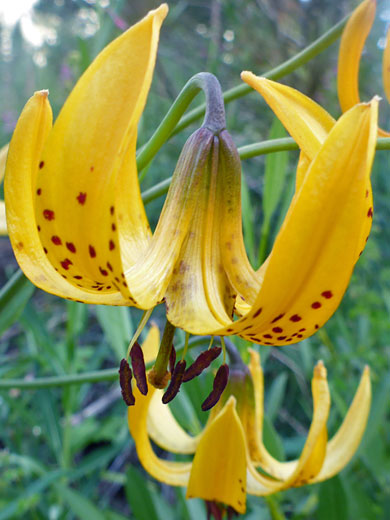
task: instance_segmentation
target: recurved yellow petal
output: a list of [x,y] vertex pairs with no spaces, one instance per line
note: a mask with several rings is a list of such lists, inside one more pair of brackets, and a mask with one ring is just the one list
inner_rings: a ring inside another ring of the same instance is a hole
[[164,460],[156,456],[150,442],[147,430],[147,421],[149,404],[156,391],[153,387],[149,387],[148,396],[143,396],[134,385],[133,390],[135,398],[135,405],[128,407],[128,426],[135,443],[139,459],[142,465],[147,472],[156,479],[169,485],[178,486],[186,486],[188,482],[191,467],[191,463],[176,462]]
[[220,502],[232,506],[240,515],[246,512],[246,452],[244,432],[235,408],[235,399],[231,396],[224,407],[218,415],[207,427],[198,445],[194,458],[187,490],[187,498],[197,497],[207,500]]
[[37,158],[39,169],[37,180],[36,220],[41,229],[40,235],[51,262],[70,283],[78,284],[92,292],[114,294],[121,291],[125,297],[121,300],[129,302],[131,297],[123,273],[144,251],[150,239],[150,232],[140,195],[135,162],[135,147],[138,121],[144,107],[154,68],[160,27],[167,13],[168,7],[164,3],[107,46],[97,57],[80,79],[68,98],[56,121],[43,151]]
[[363,248],[371,223],[373,212],[369,188],[369,177],[375,149],[378,103],[375,98],[371,103],[358,105],[342,116],[332,129],[308,170],[299,191],[295,194],[284,222],[271,252],[260,291],[250,313],[234,324],[235,331],[244,332],[252,340],[276,345],[287,344],[313,334],[335,311],[346,289],[354,266]]
[[52,114],[47,91],[39,91],[34,94],[27,103],[17,123],[9,149],[4,186],[5,197],[7,208],[6,212],[8,231],[17,261],[25,274],[34,284],[48,292],[67,298],[93,303],[121,304],[125,303],[120,293],[112,295],[106,295],[90,293],[70,284],[56,271],[49,261],[46,254],[45,245],[41,243],[39,227],[35,219],[35,209],[36,177],[41,154],[52,124]]
[[387,31],[386,40],[386,44],[383,55],[382,70],[383,81],[384,91],[387,99],[390,104],[390,27]]
[[164,405],[161,400],[164,391],[157,390],[151,398],[147,422],[147,429],[150,437],[156,444],[165,450],[174,453],[180,453],[185,454],[194,453],[198,442],[199,438],[188,435],[178,423],[174,417],[168,405]]
[[337,81],[339,102],[343,112],[360,102],[359,91],[359,69],[361,56],[365,43],[374,21],[376,8],[376,0],[365,0],[354,11],[348,21],[342,35],[340,45],[338,63]]
[[339,429],[329,442],[327,447],[325,460],[321,470],[313,482],[317,482],[325,480],[332,477],[344,468],[354,455],[361,441],[367,422],[369,414],[371,401],[371,388],[369,367],[366,366],[364,370],[357,390],[352,403]]
[[241,73],[241,78],[261,94],[275,113],[290,134],[298,144],[303,153],[312,161],[318,152],[320,147],[325,140],[329,132],[336,122],[323,108],[308,97],[293,88],[284,85],[267,79],[263,77],[258,77],[247,71]]
[[145,364],[152,362],[156,359],[160,344],[160,334],[158,326],[154,323],[152,323],[147,335],[145,339],[142,344],[142,349],[144,357]]
[[5,205],[3,201],[0,201],[0,235],[6,235],[7,233],[6,217],[5,210]]

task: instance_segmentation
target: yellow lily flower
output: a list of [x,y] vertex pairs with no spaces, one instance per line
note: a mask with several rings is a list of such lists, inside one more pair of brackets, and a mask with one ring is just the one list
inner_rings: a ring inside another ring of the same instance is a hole
[[[136,405],[128,409],[128,425],[136,446],[139,459],[145,470],[154,478],[169,485],[187,487],[187,498],[196,497],[230,506],[238,513],[246,513],[246,493],[258,496],[264,496],[290,488],[323,481],[333,476],[346,466],[356,451],[363,435],[369,413],[371,398],[369,368],[365,368],[353,401],[339,429],[329,442],[326,425],[330,406],[330,400],[326,370],[321,361],[315,366],[312,382],[313,406],[313,418],[307,438],[299,459],[287,462],[280,462],[270,455],[263,443],[262,436],[263,414],[263,374],[258,353],[250,350],[251,358],[248,368],[244,366],[235,369],[233,364],[229,384],[222,397],[221,402],[211,412],[204,430],[197,437],[192,437],[185,432],[173,417],[168,405],[163,405],[161,401],[162,390],[151,389],[147,396],[143,396],[136,390]],[[158,457],[153,450],[151,440],[163,449],[174,454],[194,454],[193,462],[176,462]]]
[[[245,251],[242,233],[240,183],[241,170],[238,154],[222,122],[216,130],[205,125],[189,139],[180,158],[155,233],[151,233],[141,199],[135,161],[137,124],[145,103],[153,71],[160,27],[168,8],[163,4],[105,48],[80,79],[70,95],[53,127],[47,91],[38,92],[26,103],[10,145],[5,184],[9,235],[20,267],[35,285],[58,296],[88,303],[135,306],[149,310],[162,301],[166,303],[168,321],[192,334],[230,335],[237,334],[253,342],[277,345],[291,344],[311,335],[328,320],[338,306],[369,232],[372,213],[371,191],[369,177],[375,148],[377,101],[356,107],[336,122],[317,105],[292,89],[245,73],[242,77],[262,92],[303,151],[297,174],[297,190],[270,256],[257,273],[251,266]],[[233,312],[243,317],[234,322]]]
[[[6,161],[8,152],[8,144],[0,148],[0,185],[4,177]],[[6,215],[5,210],[5,202],[0,200],[0,235],[7,235]]]
[[[364,0],[354,11],[348,21],[343,32],[340,44],[338,63],[338,73],[337,77],[338,95],[341,108],[343,112],[360,102],[359,91],[359,69],[362,52],[367,38],[374,22],[376,10],[376,0]],[[390,104],[390,28],[388,28],[386,38],[386,45],[383,56],[382,67],[383,82],[385,95]],[[381,136],[390,136],[390,132],[384,130],[379,128],[377,133]]]

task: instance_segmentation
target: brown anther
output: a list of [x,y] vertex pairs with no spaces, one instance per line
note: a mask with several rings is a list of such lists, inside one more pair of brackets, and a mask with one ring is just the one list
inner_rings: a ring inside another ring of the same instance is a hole
[[173,345],[172,345],[169,358],[169,369],[171,373],[172,374],[174,370],[176,361],[176,352]]
[[166,404],[173,400],[173,399],[177,394],[179,392],[183,377],[186,367],[186,360],[180,360],[176,365],[173,371],[172,375],[171,380],[167,389],[162,398],[162,403]]
[[135,398],[132,391],[131,378],[132,380],[132,372],[130,367],[126,359],[122,359],[120,363],[119,374],[119,378],[121,390],[122,395],[123,399],[127,406],[131,406],[135,404]]
[[229,368],[227,364],[222,364],[219,368],[216,374],[213,384],[213,389],[209,395],[202,404],[201,407],[203,411],[207,411],[217,404],[227,384],[229,376]]
[[164,389],[167,385],[171,377],[171,376],[170,372],[166,371],[164,375],[157,374],[154,368],[152,368],[148,373],[148,382],[154,387],[158,389]]
[[206,501],[208,500],[205,501],[206,505],[207,515],[207,520],[213,520],[211,519],[218,520],[222,520],[223,518],[223,510],[216,502],[212,501]]
[[147,395],[148,389],[143,351],[138,342],[135,342],[130,351],[130,356],[132,364],[133,371],[137,386],[139,390],[142,395]]
[[202,352],[196,359],[190,367],[184,372],[183,382],[187,382],[200,375],[204,369],[205,369],[210,365],[212,361],[218,357],[221,352],[221,347],[217,347],[215,346],[206,351]]

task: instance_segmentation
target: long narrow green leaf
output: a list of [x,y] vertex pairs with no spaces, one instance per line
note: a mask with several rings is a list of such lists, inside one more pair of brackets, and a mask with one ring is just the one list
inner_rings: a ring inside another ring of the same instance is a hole
[[0,335],[18,319],[31,296],[35,288],[31,283],[19,269],[1,290],[0,293]]

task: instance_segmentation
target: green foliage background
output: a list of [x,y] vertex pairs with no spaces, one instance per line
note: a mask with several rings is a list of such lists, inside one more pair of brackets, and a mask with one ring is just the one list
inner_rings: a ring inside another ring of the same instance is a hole
[[[279,493],[268,499],[248,497],[247,519],[384,519],[390,507],[389,377],[390,313],[390,165],[389,152],[378,152],[372,176],[375,205],[374,226],[365,251],[356,268],[348,291],[336,315],[313,337],[295,346],[278,349],[260,347],[266,375],[266,440],[271,452],[286,460],[299,454],[311,419],[310,377],[316,360],[323,359],[327,367],[333,403],[328,429],[333,433],[343,417],[355,391],[363,367],[367,362],[372,369],[373,403],[367,431],[356,457],[340,475],[325,483]],[[207,517],[201,500],[184,501],[185,491],[163,486],[149,478],[139,465],[134,446],[127,429],[125,405],[120,398],[116,380],[97,383],[36,390],[0,389],[0,520],[12,518],[39,519],[149,520],[182,519],[198,520]],[[238,84],[242,69],[260,74],[284,61],[318,37],[358,4],[355,0],[321,1],[277,0],[171,0],[168,20],[164,23],[152,91],[140,126],[139,145],[147,140],[188,78],[202,70],[217,74],[224,90]],[[18,269],[7,237],[0,238],[0,283],[4,287],[0,294],[0,379],[56,376],[117,367],[140,316],[139,310],[89,306],[60,300],[19,280],[11,294],[4,285]],[[19,23],[12,30],[1,24],[0,103],[0,145],[8,142],[18,115],[32,91],[49,87],[53,110],[57,114],[73,85],[100,49],[157,4],[154,0],[87,0],[39,0],[32,16],[47,37],[40,47],[32,47],[24,38]],[[266,156],[243,162],[244,231],[248,253],[256,266],[270,248],[290,198],[297,158],[295,151]],[[284,134],[259,95],[254,93],[227,105],[228,126],[238,146]],[[310,95],[336,117],[340,114],[336,95],[337,44],[282,81]],[[378,16],[361,65],[361,99],[382,94],[380,41],[386,23]],[[199,379],[174,402],[174,413],[189,431],[197,434],[204,420],[199,407],[211,384],[211,376]],[[190,128],[168,141],[141,182],[143,190],[170,176]],[[154,225],[163,202],[163,197],[148,205],[148,217]],[[389,130],[390,108],[381,102],[381,124]],[[158,324],[163,326],[163,309],[157,309],[153,315]],[[379,2],[379,12],[385,12],[385,2]]]

